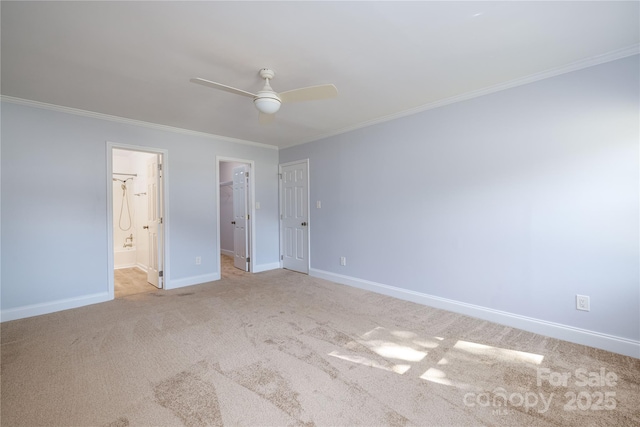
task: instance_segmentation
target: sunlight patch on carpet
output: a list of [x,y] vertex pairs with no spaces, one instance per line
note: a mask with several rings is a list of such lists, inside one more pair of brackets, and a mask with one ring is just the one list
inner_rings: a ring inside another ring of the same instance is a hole
[[411,331],[391,331],[381,327],[377,327],[364,334],[358,342],[384,358],[400,360],[407,362],[418,362],[424,359],[428,353],[427,349],[432,349],[438,347],[439,343],[437,341],[422,337]]
[[475,355],[488,357],[500,362],[524,362],[538,365],[543,361],[544,356],[536,354],[490,346],[476,343],[459,340],[453,347]]
[[362,335],[357,342],[373,354],[383,357],[379,362],[370,358],[358,355],[348,354],[338,350],[332,351],[327,355],[354,363],[403,375],[411,369],[413,363],[421,362],[427,355],[429,349],[434,349],[441,344],[435,339],[421,337],[414,332],[403,330],[391,330],[378,326]]
[[333,351],[328,354],[333,357],[366,366],[384,370],[397,373],[402,374],[406,373],[411,367],[410,365],[403,364],[387,366],[382,365],[372,360],[365,357],[352,355],[342,354],[337,351]]
[[435,383],[455,387],[462,390],[480,390],[496,380],[491,372],[491,366],[498,366],[511,365],[518,371],[525,371],[540,365],[544,357],[543,355],[513,350],[466,341],[458,340],[454,346],[437,362],[438,367],[432,367],[422,374],[419,378]]

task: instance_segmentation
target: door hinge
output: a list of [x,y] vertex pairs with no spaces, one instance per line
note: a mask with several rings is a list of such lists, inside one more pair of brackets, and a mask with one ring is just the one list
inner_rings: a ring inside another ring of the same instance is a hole
[[159,277],[163,277],[163,271],[161,271],[163,270],[159,271]]
[[247,218],[248,221],[250,219],[250,215],[248,213]]
[[246,260],[247,263],[250,263],[250,257],[247,257]]
[[163,218],[161,218],[163,217],[159,218],[159,224],[163,224]]
[[283,214],[280,214],[280,218],[282,221],[283,217]]
[[163,170],[162,164],[160,162],[158,165],[158,170],[161,171]]
[[280,258],[281,260],[281,262],[284,258],[284,257],[282,254]]
[[279,173],[279,179],[282,179],[283,177],[282,173]]
[[249,172],[245,172],[245,176],[248,177],[249,177]]

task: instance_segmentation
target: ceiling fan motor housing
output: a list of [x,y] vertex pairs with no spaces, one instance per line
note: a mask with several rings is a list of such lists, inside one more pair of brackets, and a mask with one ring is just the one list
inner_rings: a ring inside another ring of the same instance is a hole
[[266,79],[273,79],[275,75],[275,73],[273,70],[266,68],[264,68],[259,71],[261,78]]

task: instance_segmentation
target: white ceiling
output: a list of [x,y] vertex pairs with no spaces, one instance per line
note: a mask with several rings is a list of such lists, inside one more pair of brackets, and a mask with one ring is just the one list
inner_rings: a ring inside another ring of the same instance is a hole
[[[412,112],[497,87],[637,53],[640,40],[640,2],[306,2],[15,2],[1,1],[1,91],[2,95],[283,147],[294,145]],[[263,85],[257,71],[265,66],[277,72],[271,86],[277,91],[333,82],[340,92],[337,99],[283,105],[271,125],[260,125],[251,99],[189,83],[191,77],[201,77],[255,93]]]

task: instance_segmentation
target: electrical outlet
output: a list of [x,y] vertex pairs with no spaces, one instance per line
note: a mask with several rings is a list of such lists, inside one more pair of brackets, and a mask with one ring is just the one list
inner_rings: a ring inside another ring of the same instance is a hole
[[579,310],[586,311],[590,311],[590,300],[589,296],[580,295],[576,295],[576,309]]
[[342,266],[346,266],[346,257],[340,257],[340,265]]
[[201,263],[201,257],[199,256],[198,255],[195,259],[195,263],[196,265],[200,265]]

